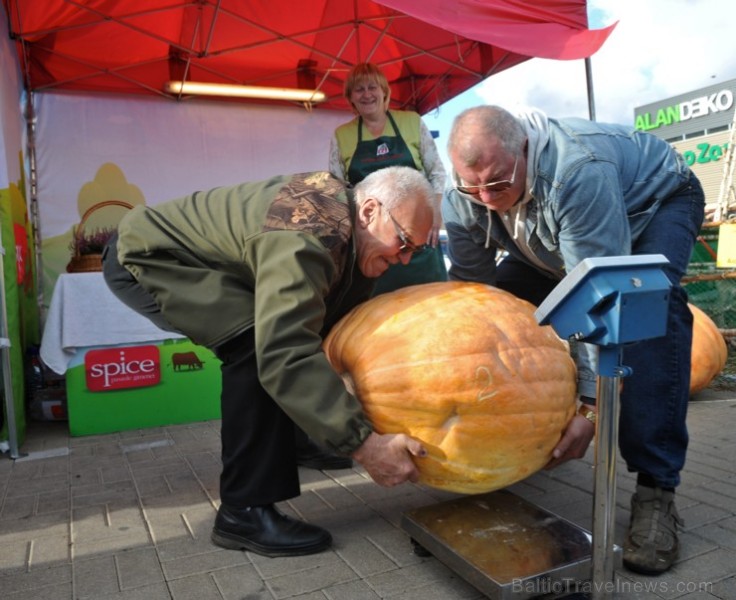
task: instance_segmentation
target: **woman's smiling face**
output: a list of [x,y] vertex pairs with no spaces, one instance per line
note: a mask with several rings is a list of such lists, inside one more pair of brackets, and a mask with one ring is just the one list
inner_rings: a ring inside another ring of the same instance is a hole
[[378,81],[367,78],[358,82],[353,89],[350,96],[350,100],[352,104],[361,116],[366,117],[385,112],[385,106],[386,96]]

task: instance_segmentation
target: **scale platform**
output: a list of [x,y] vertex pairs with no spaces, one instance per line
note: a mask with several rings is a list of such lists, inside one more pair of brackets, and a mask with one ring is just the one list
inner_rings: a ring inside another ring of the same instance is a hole
[[[425,550],[491,599],[498,600],[564,596],[590,589],[591,575],[592,539],[591,533],[568,521],[505,490],[459,498],[405,512],[401,526],[411,537],[418,555]],[[621,547],[614,546],[613,558],[617,569],[621,563]]]

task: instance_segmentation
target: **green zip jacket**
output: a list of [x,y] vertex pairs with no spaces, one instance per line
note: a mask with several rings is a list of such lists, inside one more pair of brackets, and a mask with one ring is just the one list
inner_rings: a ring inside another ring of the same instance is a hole
[[340,377],[331,368],[322,350],[323,337],[342,316],[369,297],[374,283],[358,270],[353,238],[353,201],[347,185],[325,172],[275,177],[267,180],[200,192],[151,207],[139,206],[129,212],[119,224],[118,259],[154,297],[167,321],[197,344],[213,348],[254,327],[259,375],[262,386],[285,412],[317,442],[348,455],[362,444],[372,430],[357,399],[348,393]]

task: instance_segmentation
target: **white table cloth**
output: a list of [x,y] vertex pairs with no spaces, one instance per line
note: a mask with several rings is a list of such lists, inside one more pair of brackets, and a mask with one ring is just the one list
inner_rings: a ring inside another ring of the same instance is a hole
[[39,356],[47,366],[59,374],[65,374],[69,362],[80,348],[126,344],[133,345],[146,342],[185,337],[180,335],[162,330],[146,318],[129,308],[113,295],[100,272],[85,273],[65,273],[60,275],[55,286],[43,332]]

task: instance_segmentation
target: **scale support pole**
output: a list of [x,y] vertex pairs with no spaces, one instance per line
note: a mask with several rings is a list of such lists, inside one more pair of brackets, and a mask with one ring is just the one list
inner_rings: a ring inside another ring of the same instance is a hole
[[592,598],[596,600],[610,598],[613,593],[608,584],[613,581],[614,573],[613,535],[615,522],[616,482],[616,445],[618,425],[619,400],[618,395],[619,378],[599,377],[597,385],[597,397],[598,415],[596,427],[594,470],[593,544],[592,553]]
[[596,424],[594,467],[593,545],[592,550],[592,580],[593,584],[591,597],[595,600],[612,598],[614,575],[614,545],[613,534],[615,526],[617,449],[621,378],[631,371],[621,365],[622,348],[618,347],[599,347],[599,376],[597,380],[597,408],[598,416]]

